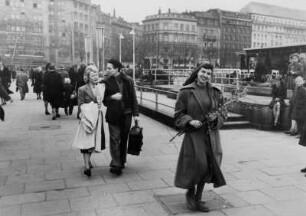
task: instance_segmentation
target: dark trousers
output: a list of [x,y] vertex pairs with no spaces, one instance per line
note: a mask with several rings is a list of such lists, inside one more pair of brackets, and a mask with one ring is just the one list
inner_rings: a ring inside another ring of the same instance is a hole
[[121,167],[126,163],[127,151],[127,143],[130,127],[131,129],[132,118],[132,114],[125,114],[127,115],[122,115],[120,125],[115,125],[109,124],[110,144],[110,152],[112,159],[110,165],[112,167]]

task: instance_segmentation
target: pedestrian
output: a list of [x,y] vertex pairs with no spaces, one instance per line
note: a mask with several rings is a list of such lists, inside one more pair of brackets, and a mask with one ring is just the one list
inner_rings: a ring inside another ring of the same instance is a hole
[[303,76],[303,69],[302,65],[298,62],[299,60],[299,54],[297,53],[293,53],[291,56],[291,62],[288,66],[287,77],[287,89],[289,89],[294,90],[295,86],[295,78],[298,76]]
[[139,112],[138,108],[138,104],[136,96],[136,92],[134,87],[134,83],[131,77],[128,76],[121,72],[122,65],[119,61],[114,59],[110,59],[107,64],[107,72],[108,76],[105,80],[105,84],[106,88],[103,103],[107,107],[106,116],[106,120],[109,126],[110,142],[110,152],[111,156],[110,171],[113,174],[122,175],[122,169],[124,169],[127,158],[127,141],[130,128],[131,128],[132,118],[133,116],[135,121],[138,121]]
[[290,107],[291,111],[290,115],[291,119],[291,126],[290,130],[285,132],[286,133],[292,135],[290,136],[295,136],[299,134],[301,131],[303,124],[304,126],[304,121],[306,114],[306,91],[304,85],[303,87],[304,81],[304,79],[300,76],[298,76],[295,80],[295,86],[296,86],[291,99],[290,100]]
[[70,103],[70,97],[73,91],[73,89],[71,85],[71,79],[70,79],[68,71],[62,66],[61,65],[58,71],[60,74],[62,78],[63,84],[63,105],[65,114],[68,115],[68,110]]
[[86,84],[78,89],[78,103],[81,111],[80,116],[81,120],[73,143],[73,146],[79,149],[83,155],[85,166],[84,174],[89,177],[91,176],[91,172],[92,164],[90,160],[91,156],[93,152],[99,152],[105,149],[105,139],[103,123],[102,103],[105,89],[105,85],[97,82],[99,81],[98,74],[98,69],[94,66],[88,66],[86,69],[84,74],[87,78]]
[[278,127],[280,124],[280,120],[279,122],[281,110],[283,110],[286,105],[284,99],[285,101],[287,91],[286,86],[283,80],[279,74],[277,75],[273,75],[272,80],[272,85],[271,83],[272,89],[272,99],[269,105],[269,106],[272,110],[273,116],[273,125],[274,127]]
[[[48,95],[46,91],[47,90],[43,85],[42,91],[43,89],[43,98],[45,111],[45,115],[50,115],[50,112],[48,110],[48,106],[49,102],[48,99]],[[44,76],[48,73],[48,69],[51,64],[52,63],[47,63],[45,67],[45,70],[43,72],[43,77],[42,77],[44,81]]]
[[[1,60],[0,61],[0,76],[1,84],[6,93],[9,94],[13,93],[9,88],[9,87],[11,83],[11,74],[7,67],[6,68]],[[1,104],[4,105],[6,104],[6,100],[3,98],[1,98]]]
[[40,100],[41,98],[42,88],[43,72],[41,67],[37,67],[34,71],[32,76],[33,76],[32,80],[33,84],[33,92],[36,93],[37,97],[37,100]]
[[224,178],[220,168],[222,156],[222,152],[219,129],[223,124],[227,117],[226,109],[222,106],[223,102],[222,94],[220,90],[210,84],[213,68],[212,64],[203,64],[196,68],[195,70],[186,81],[180,90],[178,96],[175,106],[175,112],[174,117],[176,126],[185,130],[185,134],[183,140],[178,160],[174,183],[176,187],[187,189],[186,198],[188,208],[195,211],[209,212],[209,210],[201,200],[205,183],[214,183],[214,187],[219,187],[225,184]]
[[20,94],[21,100],[24,100],[26,95],[29,91],[27,83],[29,78],[29,76],[25,73],[23,69],[20,69],[20,71],[18,71],[16,78],[16,86]]
[[302,71],[302,76],[304,79],[305,81],[306,79],[306,57],[305,53],[301,53],[299,56],[299,62],[302,66],[303,70],[302,69],[303,73]]
[[[77,76],[76,87],[76,92],[78,92],[78,90],[81,86],[85,85],[84,75],[86,67],[86,65],[85,64],[81,64],[78,70],[77,74],[76,78]],[[79,120],[80,109],[79,111],[79,107],[78,105],[77,117]],[[85,79],[87,79],[86,76]]]
[[61,116],[58,112],[58,110],[63,100],[63,84],[61,75],[57,72],[55,70],[55,65],[51,63],[48,68],[48,73],[46,73],[43,77],[43,86],[45,94],[44,96],[50,104],[52,108],[52,120],[57,120],[55,119]]
[[[78,67],[79,66],[75,65],[69,69],[69,76],[71,81],[70,86],[71,84],[71,89],[73,90],[71,96],[70,95],[69,111],[69,115],[72,115],[74,106],[77,105],[77,77]],[[73,97],[70,97],[72,96],[73,94]]]

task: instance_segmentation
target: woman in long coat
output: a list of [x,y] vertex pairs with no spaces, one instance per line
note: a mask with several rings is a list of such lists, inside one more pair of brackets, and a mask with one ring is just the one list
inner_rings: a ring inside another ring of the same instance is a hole
[[179,156],[175,179],[175,186],[181,188],[187,189],[186,198],[188,208],[205,212],[210,211],[201,201],[201,199],[205,183],[214,183],[214,187],[219,187],[226,184],[220,169],[222,155],[222,151],[218,129],[220,128],[227,117],[227,111],[222,107],[223,101],[221,92],[210,84],[213,67],[209,64],[205,64],[198,67],[191,75],[180,90],[175,107],[175,125],[180,128],[186,130]]
[[52,120],[54,120],[58,117],[60,117],[58,110],[61,105],[63,101],[63,84],[61,75],[57,72],[55,70],[55,66],[56,65],[52,64],[48,67],[48,72],[44,74],[43,78],[43,82],[44,100],[46,100],[51,104],[53,117],[52,115]]
[[98,73],[98,69],[94,66],[91,65],[86,68],[85,72],[86,82],[87,84],[79,88],[78,93],[78,103],[80,110],[80,116],[81,120],[73,143],[73,147],[80,149],[81,153],[82,153],[86,169],[84,170],[84,174],[90,177],[91,173],[92,164],[90,160],[91,156],[93,152],[99,152],[105,148],[105,137],[103,123],[102,103],[105,89],[105,84],[98,84],[99,78]]

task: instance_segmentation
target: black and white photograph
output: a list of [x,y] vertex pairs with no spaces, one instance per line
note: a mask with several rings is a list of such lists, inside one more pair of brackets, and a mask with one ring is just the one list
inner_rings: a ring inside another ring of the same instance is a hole
[[302,216],[306,213],[306,2],[301,0],[103,0],[0,0],[0,216],[240,216]]

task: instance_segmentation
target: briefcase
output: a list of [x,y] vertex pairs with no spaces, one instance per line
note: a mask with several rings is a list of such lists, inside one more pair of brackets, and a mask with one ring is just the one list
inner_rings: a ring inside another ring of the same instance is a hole
[[135,119],[135,124],[131,129],[129,133],[128,145],[128,149],[127,153],[133,155],[139,155],[143,144],[143,132],[142,134],[143,128],[138,125],[138,121],[136,120]]

